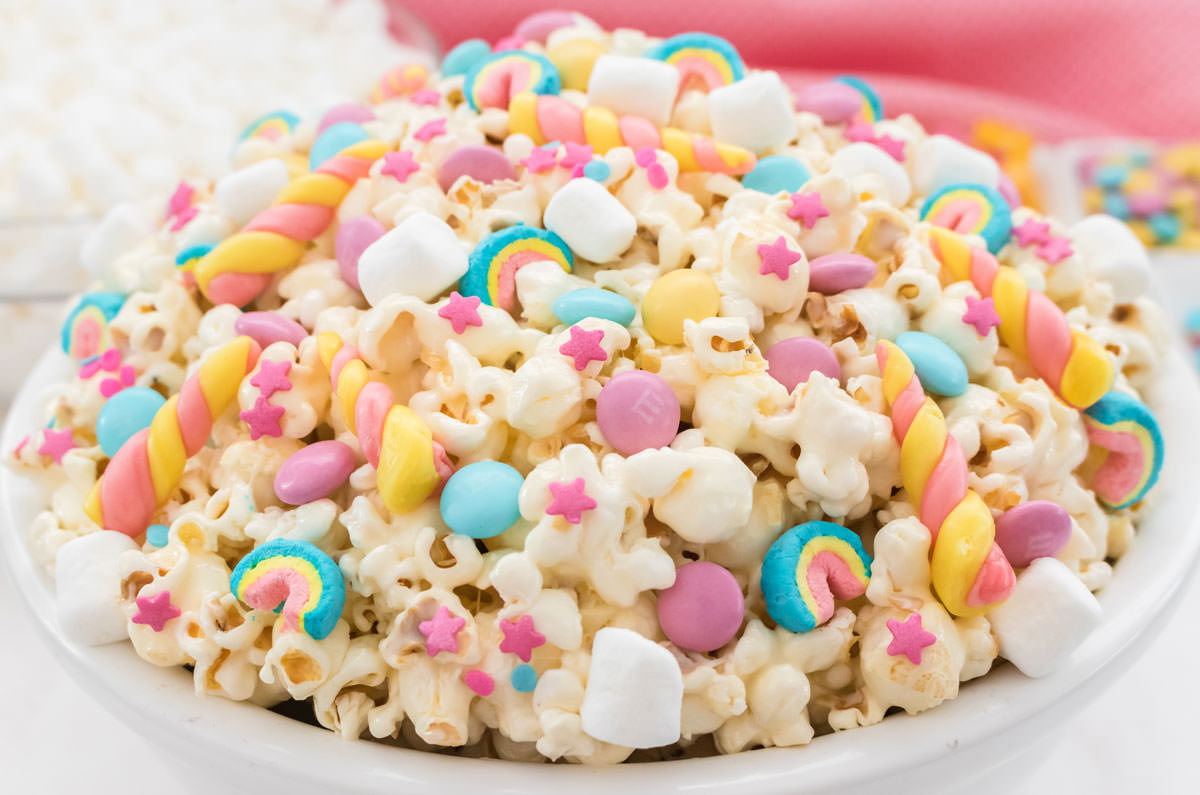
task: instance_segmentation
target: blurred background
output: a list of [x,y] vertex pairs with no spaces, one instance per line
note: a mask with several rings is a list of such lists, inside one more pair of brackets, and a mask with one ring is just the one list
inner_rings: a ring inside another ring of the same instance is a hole
[[[605,28],[636,27],[658,35],[701,29],[730,39],[750,66],[776,69],[796,89],[840,73],[859,74],[879,91],[889,116],[912,112],[930,131],[951,134],[992,153],[1029,204],[1069,222],[1098,211],[1125,219],[1150,249],[1160,280],[1158,291],[1179,330],[1200,343],[1200,276],[1200,94],[1194,87],[1200,4],[1194,0],[1012,0],[963,3],[946,0],[637,0],[578,0],[573,2],[437,0],[0,0],[0,328],[0,412],[31,364],[56,338],[69,295],[87,287],[79,249],[89,229],[121,202],[167,197],[181,177],[216,177],[228,171],[231,151],[242,130],[264,114],[282,110],[304,117],[343,101],[364,99],[385,69],[414,59],[436,64],[442,52],[465,38],[504,39],[533,11],[566,7],[589,16]],[[186,787],[164,763],[144,755],[139,737],[107,715],[60,672],[35,638],[7,582],[0,576],[0,632],[8,651],[0,659],[0,680],[12,720],[0,728],[0,768],[8,791],[60,792],[80,783],[83,769],[95,792],[175,792]],[[1038,774],[1035,792],[1121,792],[1135,784],[1175,793],[1190,768],[1190,709],[1200,705],[1200,687],[1186,677],[1163,681],[1200,650],[1188,634],[1168,632],[1119,685],[1093,706]],[[1181,610],[1200,610],[1195,592]]]

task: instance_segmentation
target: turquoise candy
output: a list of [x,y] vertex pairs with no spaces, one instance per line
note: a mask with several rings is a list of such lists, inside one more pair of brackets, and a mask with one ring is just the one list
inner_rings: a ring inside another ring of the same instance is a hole
[[537,680],[537,672],[530,664],[519,664],[513,670],[510,675],[510,681],[514,689],[519,692],[524,693],[532,692],[536,688]]
[[1088,485],[1093,489],[1102,504],[1112,510],[1120,510],[1131,506],[1143,499],[1159,478],[1164,458],[1164,439],[1153,412],[1145,405],[1128,394],[1111,390],[1084,412],[1084,421],[1091,445],[1108,451]]
[[104,404],[97,419],[95,431],[102,451],[109,457],[113,457],[125,442],[139,431],[149,427],[157,411],[166,402],[164,397],[152,389],[141,387],[131,387],[116,393]]
[[785,155],[774,155],[759,159],[753,169],[743,177],[742,183],[745,188],[769,194],[795,192],[811,178],[811,173],[805,165],[795,158]]
[[633,320],[636,315],[636,308],[632,302],[617,293],[598,288],[580,288],[564,294],[555,301],[552,308],[555,315],[562,323],[569,326],[589,317],[605,319],[627,327]]
[[690,51],[707,52],[720,58],[726,66],[733,81],[742,80],[745,74],[744,63],[736,48],[727,40],[711,34],[700,32],[688,32],[671,37],[645,51],[642,57],[671,62],[681,54],[686,55]]
[[491,55],[491,47],[485,40],[476,38],[463,41],[452,49],[444,58],[441,65],[442,78],[460,75],[464,75],[478,62]]
[[152,546],[160,548],[166,545],[169,539],[169,526],[162,524],[152,524],[147,528],[146,535],[147,542]]
[[587,163],[584,167],[584,175],[589,178],[599,182],[607,180],[611,174],[611,168],[607,163],[602,160],[594,160]]
[[1167,213],[1160,213],[1149,217],[1149,225],[1159,243],[1168,244],[1174,242],[1180,234],[1180,223],[1178,217]]
[[330,126],[317,138],[310,149],[309,164],[310,170],[315,171],[326,161],[348,146],[367,140],[369,136],[362,126],[353,122],[340,122]]
[[940,339],[924,332],[912,331],[901,334],[894,341],[912,362],[919,380],[926,391],[939,395],[951,397],[962,395],[965,391],[968,383],[968,376],[965,364],[956,352]]
[[870,118],[863,118],[864,121],[871,122],[882,120],[884,116],[882,102],[878,94],[872,86],[864,80],[854,75],[842,75],[834,78],[834,81],[847,85],[859,92],[870,111]]
[[[105,320],[105,324],[115,318],[125,301],[124,294],[108,292],[95,292],[84,295],[73,308],[63,324],[60,337],[62,350],[66,353],[75,356],[73,341],[73,335],[75,323],[80,314],[90,309],[100,313]],[[100,350],[90,350],[77,358],[85,358],[104,352]]]
[[440,507],[443,520],[454,532],[480,539],[490,538],[504,532],[521,517],[517,499],[525,478],[516,469],[506,464],[494,461],[482,461],[467,465],[456,471],[446,483],[441,496]]
[[1103,188],[1110,189],[1119,189],[1126,179],[1128,175],[1127,169],[1120,165],[1107,165],[1097,168],[1094,174],[1094,180],[1097,185]]

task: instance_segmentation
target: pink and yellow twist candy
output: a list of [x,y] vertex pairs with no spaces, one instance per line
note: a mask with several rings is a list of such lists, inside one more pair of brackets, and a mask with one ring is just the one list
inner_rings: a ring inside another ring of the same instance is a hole
[[387,151],[387,144],[377,140],[366,140],[348,146],[324,162],[313,172],[299,176],[280,192],[273,205],[257,215],[239,232],[223,241],[197,263],[194,270],[196,281],[202,292],[213,302],[245,306],[264,290],[276,273],[294,267],[308,249],[310,243],[326,231],[334,218],[337,208],[356,182],[367,175],[373,163]]
[[226,344],[208,357],[185,383],[179,393],[168,399],[155,415],[149,426],[130,437],[112,459],[85,502],[85,511],[92,520],[106,529],[137,537],[150,525],[156,511],[171,497],[182,478],[187,459],[200,450],[208,440],[214,423],[234,400],[242,380],[255,366],[260,352],[260,346],[249,337],[241,336]]
[[335,404],[339,406],[348,428],[356,435],[364,455],[377,471],[377,484],[385,505],[392,513],[408,513],[420,506],[450,474],[451,468],[443,448],[435,441],[426,423],[407,406],[397,404],[389,386],[371,379],[370,371],[353,346],[344,345],[338,334],[326,332],[318,335],[318,353],[330,374]]
[[986,250],[969,245],[963,237],[950,230],[932,226],[929,230],[932,251],[953,281],[970,281],[983,296],[992,298],[1000,321],[999,338],[1010,350],[1029,362],[1033,369],[1066,403],[1080,410],[1088,408],[1107,392],[1113,381],[1114,367],[1110,357],[1103,347],[1085,332],[1071,328],[1061,310],[1044,293],[1027,287],[1016,269],[1002,265]]
[[521,92],[514,96],[509,106],[509,132],[526,134],[539,145],[552,141],[570,142],[591,145],[596,153],[602,155],[615,147],[626,146],[636,149],[646,147],[665,150],[676,159],[682,172],[709,172],[735,175],[747,173],[755,167],[756,156],[748,150],[675,128],[659,128],[647,119],[634,116],[619,116],[608,108],[592,107],[581,109],[555,95],[540,95],[530,92]]
[[991,512],[980,496],[968,488],[968,466],[962,450],[948,430],[945,419],[935,402],[927,397],[910,360],[897,345],[884,340],[876,347],[884,394],[891,411],[894,433],[901,446],[901,474],[903,484],[922,522],[933,535],[931,571],[934,591],[950,613],[960,617],[982,615],[1008,598],[1016,579],[1011,566],[994,540],[995,527]]

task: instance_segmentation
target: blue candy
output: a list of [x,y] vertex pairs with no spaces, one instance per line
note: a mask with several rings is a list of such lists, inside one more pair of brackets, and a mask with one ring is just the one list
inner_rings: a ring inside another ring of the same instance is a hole
[[166,401],[164,397],[154,390],[143,387],[132,387],[119,391],[105,403],[100,412],[96,423],[95,432],[102,450],[109,458],[113,457],[125,442],[139,431],[149,427],[156,413]]
[[1120,165],[1106,165],[1096,169],[1094,176],[1094,180],[1097,185],[1103,188],[1110,189],[1116,189],[1120,187],[1127,177],[1127,172],[1126,168]]
[[[74,356],[76,352],[73,345],[76,321],[82,313],[86,312],[94,317],[98,313],[103,319],[100,342],[107,339],[106,327],[118,313],[125,301],[125,295],[111,292],[95,292],[84,295],[71,311],[64,322],[61,332],[61,346],[63,351]],[[90,350],[76,358],[85,358],[104,352],[101,350]]]
[[870,118],[864,118],[864,121],[871,122],[882,120],[884,116],[881,98],[872,86],[864,80],[854,75],[842,75],[834,78],[834,81],[847,85],[854,89],[862,96],[870,111]]
[[939,395],[952,397],[961,395],[965,392],[968,381],[968,375],[966,367],[959,355],[948,345],[940,339],[924,332],[911,331],[900,334],[894,342],[912,362],[918,377],[926,391]]
[[797,159],[786,155],[774,155],[759,159],[753,169],[742,178],[742,185],[746,188],[769,194],[795,192],[812,177],[809,169]]
[[[920,219],[934,221],[944,208],[944,202],[948,196],[951,205],[959,201],[985,203],[990,213],[984,213],[982,207],[980,214],[975,220],[975,227],[971,229],[956,227],[956,231],[980,235],[984,240],[990,253],[996,254],[1009,242],[1012,230],[1011,209],[1007,201],[999,191],[989,186],[977,183],[953,183],[942,187],[927,197],[921,208],[919,215]],[[979,226],[985,217],[986,222]]]
[[607,163],[602,160],[594,160],[587,163],[584,167],[584,175],[589,178],[598,182],[602,182],[611,176],[611,169]]
[[146,535],[146,539],[148,543],[155,547],[161,548],[167,544],[169,535],[169,526],[162,524],[152,524],[147,528]]
[[537,680],[537,674],[535,669],[529,664],[519,664],[511,671],[510,680],[512,687],[519,692],[524,693],[532,692],[536,688]]
[[617,293],[598,288],[580,288],[564,294],[555,300],[552,308],[556,317],[565,325],[573,325],[583,319],[590,317],[605,319],[628,327],[636,315],[636,308],[632,302]]
[[314,171],[343,149],[354,144],[367,140],[369,136],[362,126],[353,122],[340,122],[330,126],[319,136],[310,149],[309,164],[310,170]]
[[1174,242],[1179,236],[1181,229],[1178,217],[1169,213],[1158,213],[1148,218],[1148,223],[1158,242],[1165,244]]
[[441,74],[443,78],[460,75],[464,75],[478,62],[491,55],[491,47],[485,40],[476,38],[467,40],[454,47],[444,58],[441,65]]
[[[693,69],[686,62],[686,56],[695,51],[707,52],[711,55],[719,58],[733,82],[743,79],[745,72],[744,64],[740,55],[734,46],[726,40],[711,34],[700,32],[690,32],[673,36],[650,48],[643,53],[642,57],[665,61],[671,63],[684,70],[685,75],[692,73]],[[697,74],[705,78],[707,84],[707,76],[702,72]],[[709,58],[710,63],[718,63]],[[709,84],[710,89],[717,87]]]
[[441,496],[440,507],[443,520],[454,532],[480,539],[490,538],[504,532],[521,517],[517,499],[525,478],[516,469],[506,464],[494,461],[482,461],[467,465],[456,471],[446,483]]
[[1108,193],[1103,198],[1103,206],[1105,213],[1124,221],[1129,220],[1131,213],[1128,202],[1124,196],[1116,193]]

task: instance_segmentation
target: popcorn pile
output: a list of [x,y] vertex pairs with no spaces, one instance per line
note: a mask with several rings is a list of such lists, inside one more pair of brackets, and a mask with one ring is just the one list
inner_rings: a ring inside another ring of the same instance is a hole
[[55,489],[31,533],[33,558],[56,573],[61,630],[80,644],[125,641],[153,665],[192,667],[196,693],[267,704],[311,698],[317,722],[348,739],[369,737],[515,760],[565,759],[592,765],[805,744],[819,734],[878,723],[892,706],[914,713],[935,707],[1004,658],[1032,677],[1059,667],[1102,618],[1095,596],[1128,546],[1162,463],[1162,434],[1139,394],[1158,378],[1168,341],[1158,309],[1144,297],[1145,252],[1095,245],[1089,234],[1114,235],[1111,218],[1069,228],[1019,205],[990,159],[905,117],[887,120],[870,85],[847,77],[790,94],[776,74],[747,69],[729,42],[700,32],[659,40],[633,30],[606,31],[574,13],[534,15],[498,46],[469,40],[449,52],[438,75],[410,65],[386,73],[367,104],[341,104],[295,124],[275,116],[237,146],[233,174],[181,181],[168,202],[126,207],[103,222],[84,250],[97,286],[70,313],[62,344],[80,367],[9,461]]

